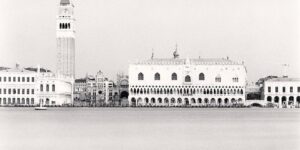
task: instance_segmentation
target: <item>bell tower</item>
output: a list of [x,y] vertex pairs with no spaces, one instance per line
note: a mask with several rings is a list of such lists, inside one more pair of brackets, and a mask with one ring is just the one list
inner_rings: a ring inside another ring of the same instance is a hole
[[68,0],[60,0],[59,8],[58,13],[56,27],[57,50],[58,53],[57,58],[57,71],[59,75],[63,75],[63,76],[75,78],[75,31],[74,24],[75,20],[74,15],[74,7],[73,3]]

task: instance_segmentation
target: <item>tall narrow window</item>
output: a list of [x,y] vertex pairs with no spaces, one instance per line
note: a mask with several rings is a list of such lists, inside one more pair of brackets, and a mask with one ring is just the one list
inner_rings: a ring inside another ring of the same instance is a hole
[[186,77],[185,75],[185,82],[191,82],[191,78],[188,74]]
[[159,73],[155,73],[154,79],[156,80],[160,80],[160,74]]
[[277,94],[278,90],[278,87],[275,87],[275,91]]
[[36,81],[34,79],[34,77],[31,78],[32,82]]
[[42,93],[43,89],[43,84],[40,84],[40,90]]
[[290,93],[293,93],[293,87],[291,85],[290,89]]
[[138,76],[138,80],[144,80],[144,76],[143,73],[139,73]]
[[268,87],[268,91],[270,94],[271,90],[271,87]]
[[238,77],[234,77],[233,79],[232,77],[233,82],[239,82],[239,78]]
[[218,76],[215,78],[215,82],[221,82],[221,78],[222,77]]
[[205,75],[202,73],[200,73],[199,76],[199,80],[205,80]]
[[53,83],[52,88],[52,92],[55,92],[55,85]]
[[46,91],[49,92],[49,86],[50,85],[46,84]]
[[286,90],[285,87],[282,87],[282,91],[284,94]]
[[171,79],[173,80],[177,80],[177,74],[176,73],[172,73]]
[[31,103],[33,106],[34,102],[34,98],[31,98]]

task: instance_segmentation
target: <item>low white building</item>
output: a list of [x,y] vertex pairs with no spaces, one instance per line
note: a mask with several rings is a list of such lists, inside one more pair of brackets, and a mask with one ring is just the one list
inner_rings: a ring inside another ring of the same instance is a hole
[[241,63],[236,62],[223,58],[217,58],[179,59],[175,52],[174,58],[166,59],[158,59],[154,58],[137,62],[129,65],[129,105],[133,106],[137,105],[142,106],[148,105],[153,106],[172,106],[189,105],[193,106],[208,105],[222,105],[243,104],[245,100],[246,71],[245,66]]
[[41,103],[44,105],[57,105],[72,104],[72,79],[66,78],[61,76],[57,76],[51,72],[47,72],[47,70],[41,71],[37,68],[22,68],[17,64],[16,67],[11,69],[5,69],[0,71],[0,106],[15,105],[37,105]]
[[280,107],[286,107],[299,106],[300,102],[300,79],[298,78],[293,78],[283,77],[279,77],[281,78],[276,78],[270,79],[264,82],[264,90],[263,94],[265,102],[275,104]]

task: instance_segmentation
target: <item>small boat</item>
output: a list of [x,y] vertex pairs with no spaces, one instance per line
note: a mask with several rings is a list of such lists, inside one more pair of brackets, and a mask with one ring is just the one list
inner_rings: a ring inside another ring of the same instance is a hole
[[43,104],[43,100],[41,100],[39,106],[34,108],[36,109],[34,110],[47,110],[47,107],[44,107]]
[[47,107],[35,107],[35,110],[47,110]]

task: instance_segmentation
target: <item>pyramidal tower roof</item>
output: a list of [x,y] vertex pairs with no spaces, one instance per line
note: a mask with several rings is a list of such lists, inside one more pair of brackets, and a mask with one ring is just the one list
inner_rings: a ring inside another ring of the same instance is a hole
[[70,0],[61,0],[60,3],[62,5],[66,5],[70,4]]

